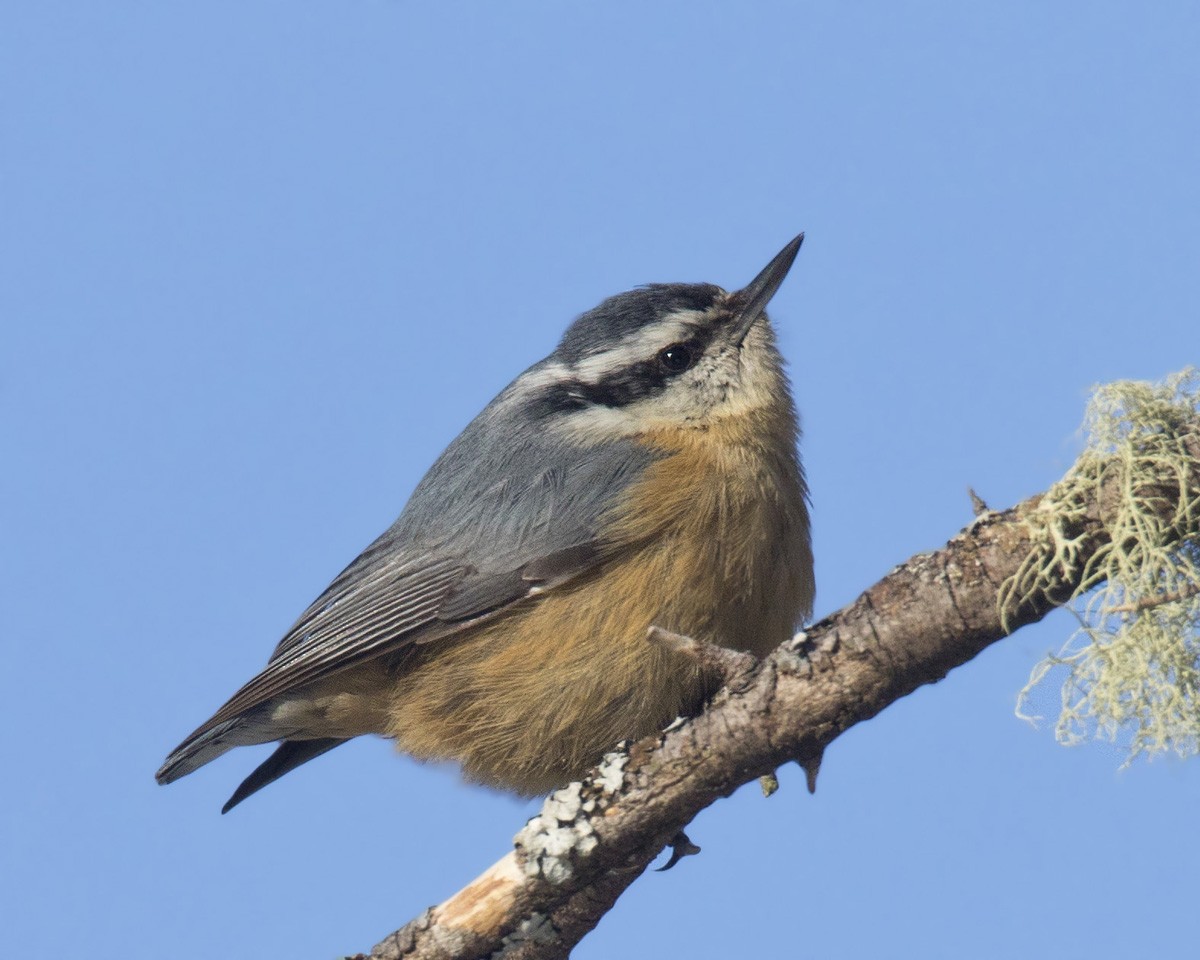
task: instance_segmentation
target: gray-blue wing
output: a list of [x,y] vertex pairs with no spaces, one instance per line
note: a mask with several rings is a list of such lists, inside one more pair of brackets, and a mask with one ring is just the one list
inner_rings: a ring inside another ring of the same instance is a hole
[[654,456],[631,441],[570,447],[543,430],[505,431],[512,405],[505,403],[509,389],[478,417],[443,454],[420,483],[399,519],[331,583],[281,640],[266,667],[170,755],[157,777],[164,783],[176,779],[235,745],[238,725],[257,707],[365,661],[444,637],[527,596],[550,589],[594,567],[610,551],[599,528],[600,519]]

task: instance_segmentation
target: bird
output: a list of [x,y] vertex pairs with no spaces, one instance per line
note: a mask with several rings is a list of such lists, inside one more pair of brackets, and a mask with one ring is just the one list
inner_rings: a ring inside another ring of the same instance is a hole
[[279,743],[224,804],[223,813],[283,775],[355,737],[380,734],[420,761],[456,761],[465,779],[525,796],[543,794],[580,778],[619,742],[657,733],[679,716],[696,714],[721,684],[697,658],[647,639],[651,627],[760,656],[789,638],[811,612],[815,591],[808,490],[798,451],[799,425],[788,376],[765,308],[793,267],[804,233],[790,241],[748,285],[732,292],[710,283],[654,283],[612,296],[572,321],[553,352],[521,373],[472,420],[425,474],[395,522],[336,577],[281,638],[266,666],[167,756],[155,779],[170,784],[237,746]]

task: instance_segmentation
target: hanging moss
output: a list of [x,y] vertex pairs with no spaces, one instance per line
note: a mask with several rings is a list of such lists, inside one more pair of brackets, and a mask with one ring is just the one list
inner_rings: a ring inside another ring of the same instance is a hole
[[[1104,485],[1103,518],[1109,542],[1088,559],[1071,607],[1080,624],[1060,651],[1039,663],[1019,697],[1017,714],[1031,720],[1025,709],[1033,690],[1061,679],[1061,711],[1056,724],[1056,737],[1066,745],[1100,737],[1128,746],[1128,759],[1172,750],[1181,755],[1195,754],[1200,748],[1200,492],[1187,486],[1192,470],[1184,442],[1200,413],[1200,371],[1190,368],[1159,383],[1124,381],[1096,388],[1085,417],[1086,449],[1068,475],[1051,489],[1027,518],[1038,544],[1000,594],[1001,612],[1050,584],[1065,571],[1078,571],[1084,506]],[[1173,480],[1180,492],[1172,503],[1162,502],[1163,480]]]

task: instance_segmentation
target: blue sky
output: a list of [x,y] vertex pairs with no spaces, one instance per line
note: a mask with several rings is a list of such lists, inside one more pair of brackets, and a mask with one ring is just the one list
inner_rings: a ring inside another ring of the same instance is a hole
[[[262,755],[242,750],[167,789],[151,778],[164,753],[257,669],[293,618],[394,516],[439,449],[515,374],[550,350],[569,320],[607,295],[646,281],[683,280],[742,285],[799,229],[809,238],[773,309],[806,427],[802,449],[813,489],[819,614],[835,609],[910,554],[938,546],[971,518],[966,486],[1002,507],[1047,486],[1072,462],[1087,388],[1118,377],[1155,378],[1198,360],[1200,14],[1193,3],[468,3],[368,2],[42,3],[12,5],[1,31],[0,423],[6,664],[0,680],[8,787],[0,795],[2,953],[16,957],[74,944],[96,957],[331,957],[361,949],[461,886],[502,854],[533,806],[459,783],[454,771],[394,758],[385,742],[357,742],[307,766],[223,818],[218,807]],[[1186,955],[1195,950],[1200,764],[1167,758],[1123,770],[1112,746],[1066,749],[1012,715],[1028,670],[1072,629],[1059,613],[849,732],[830,749],[815,798],[792,767],[769,801],[752,785],[701,815],[689,832],[705,851],[669,874],[644,876],[576,954],[587,958],[764,955],[836,958]]]

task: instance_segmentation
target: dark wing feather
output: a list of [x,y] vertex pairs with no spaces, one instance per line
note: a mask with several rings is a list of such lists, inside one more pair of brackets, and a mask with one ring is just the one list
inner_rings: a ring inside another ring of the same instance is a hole
[[285,741],[242,782],[222,808],[220,813],[225,814],[251,795],[297,767],[343,744],[346,740],[333,738]]
[[490,574],[477,574],[469,576],[449,595],[438,611],[438,619],[449,622],[472,620],[502,608],[529,595],[537,588],[537,592],[542,592],[575,577],[598,563],[604,552],[600,544],[594,541],[564,548],[534,559],[517,569]]
[[437,610],[451,590],[473,569],[458,559],[433,561],[421,567],[401,566],[386,561],[348,585],[338,586],[338,580],[305,612],[281,642],[267,667],[239,690],[207,723],[197,730],[189,740],[203,735],[207,729],[243,714],[280,695],[321,680],[326,676],[396,649],[397,641],[438,622]]
[[[447,629],[437,618],[437,609],[453,588],[473,569],[458,560],[431,560],[420,567],[377,552],[371,562],[352,564],[353,575],[343,574],[309,607],[283,639],[267,666],[234,694],[210,719],[195,730],[166,758],[155,779],[168,784],[236,746],[285,739],[303,731],[278,728],[262,708],[270,702],[366,660],[383,655],[428,632]],[[314,756],[283,755],[293,760],[288,770]],[[249,792],[259,788],[249,783]]]

